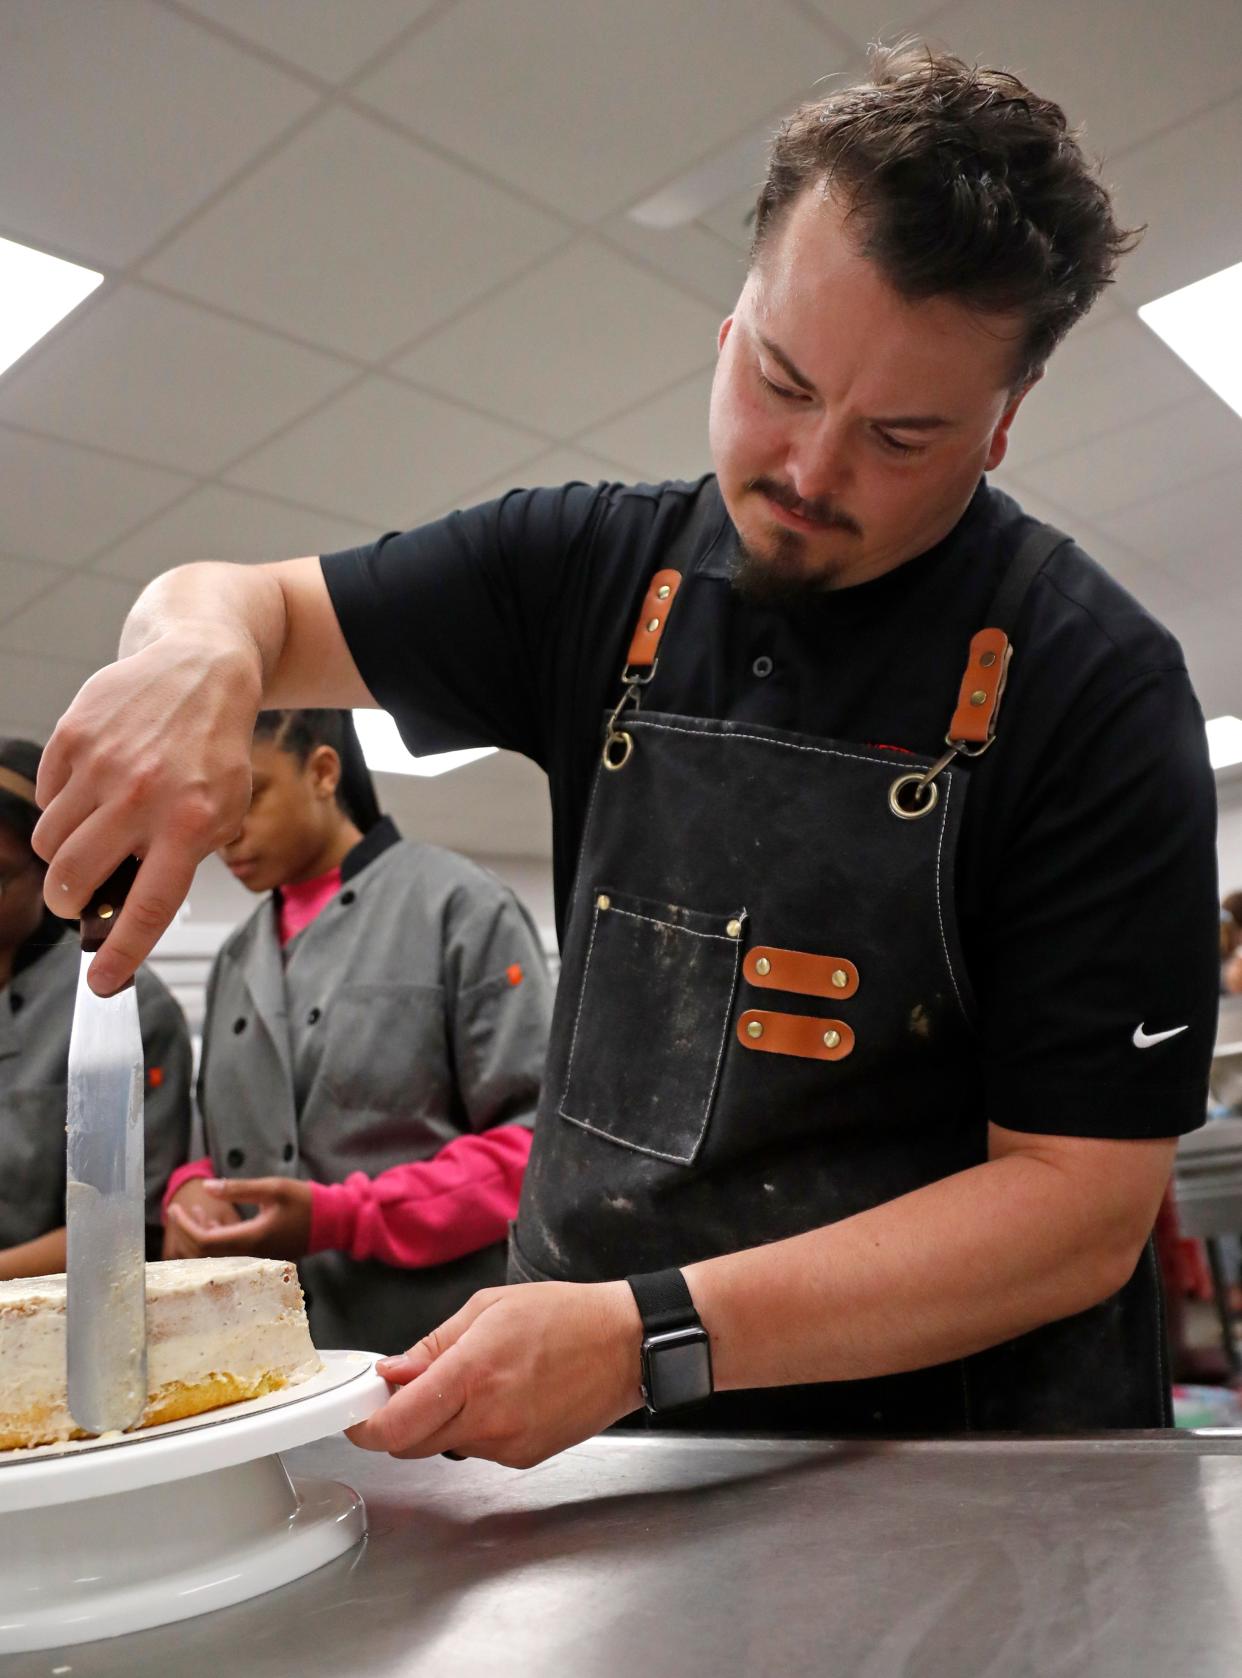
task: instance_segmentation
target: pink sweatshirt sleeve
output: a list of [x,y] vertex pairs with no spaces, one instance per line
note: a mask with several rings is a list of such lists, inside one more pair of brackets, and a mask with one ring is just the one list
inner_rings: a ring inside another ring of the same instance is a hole
[[355,1260],[372,1259],[402,1268],[424,1267],[448,1262],[504,1239],[514,1215],[532,1140],[532,1131],[521,1125],[507,1125],[453,1139],[429,1160],[396,1166],[372,1178],[358,1171],[339,1184],[312,1183],[309,1251],[342,1250]]
[[169,1202],[186,1182],[196,1179],[207,1179],[216,1177],[215,1168],[209,1156],[204,1156],[199,1159],[187,1162],[175,1169],[171,1175],[161,1203],[161,1212],[166,1223]]

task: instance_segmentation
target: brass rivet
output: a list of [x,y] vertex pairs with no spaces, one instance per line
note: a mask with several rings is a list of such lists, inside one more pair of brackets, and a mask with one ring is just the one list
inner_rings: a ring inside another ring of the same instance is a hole
[[611,908],[611,900],[609,896],[605,894],[600,894],[597,898],[597,910],[605,911]]
[[659,587],[657,591],[657,598],[661,600],[667,599],[671,592],[670,585],[664,584]]
[[970,695],[970,704],[974,707],[979,707],[985,704],[987,700],[987,693],[983,690],[977,690]]
[[771,963],[769,959],[765,957],[761,957],[757,959],[755,966],[757,973],[761,976],[767,976],[771,971]]
[[849,978],[845,971],[841,969],[836,969],[832,975],[832,984],[839,989],[843,989],[847,987],[849,983]]
[[747,1035],[754,1040],[762,1037],[764,1028],[762,1023],[757,1020],[751,1020],[746,1027]]
[[113,906],[105,904],[100,906],[97,912],[99,918],[105,920],[112,918],[115,912]]
[[648,633],[654,633],[660,626],[660,621],[659,617],[653,617],[648,623],[646,627]]
[[992,651],[987,651],[982,654],[980,661],[982,667],[989,668],[996,664],[997,654]]
[[742,928],[742,922],[738,919],[732,919],[727,923],[726,930],[728,936],[735,939],[741,936]]
[[830,1029],[823,1034],[823,1041],[825,1046],[830,1049],[838,1047],[841,1041],[841,1035],[836,1029]]

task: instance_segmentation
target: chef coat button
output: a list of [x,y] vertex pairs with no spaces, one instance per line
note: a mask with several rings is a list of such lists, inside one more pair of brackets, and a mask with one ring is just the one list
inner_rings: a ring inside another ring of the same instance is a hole
[[767,976],[771,971],[771,963],[769,959],[765,957],[759,957],[755,964],[756,972],[761,976]]
[[844,970],[840,969],[835,969],[831,976],[831,981],[834,987],[841,989],[847,988],[849,981],[848,976]]
[[244,1151],[235,1147],[228,1150],[226,1157],[226,1162],[229,1167],[233,1169],[238,1169],[245,1163],[245,1156]]
[[758,1039],[762,1037],[764,1028],[762,1022],[758,1020],[751,1020],[746,1027],[746,1031],[748,1036],[753,1039]]
[[24,1000],[23,996],[17,993],[11,993],[11,1011],[15,1014],[21,1011],[24,1004]]
[[740,919],[734,918],[727,923],[726,930],[727,935],[731,938],[736,939],[740,937],[742,930],[742,923]]
[[761,679],[768,677],[772,672],[774,667],[772,658],[767,655],[760,655],[753,661],[752,671],[755,676]]
[[293,1160],[295,1150],[293,1144],[287,1142],[282,1149],[282,1160],[287,1163]]
[[841,1039],[840,1032],[834,1029],[830,1029],[823,1034],[823,1041],[825,1046],[829,1049],[833,1049],[839,1046]]
[[353,904],[356,899],[356,892],[352,889],[344,891],[341,895],[340,902],[342,906],[348,906]]
[[245,1017],[238,1017],[233,1024],[233,1033],[239,1035],[246,1029],[247,1021]]
[[312,1026],[318,1022],[321,1017],[321,1010],[317,1007],[313,1007],[308,1011],[307,1018],[307,1024]]

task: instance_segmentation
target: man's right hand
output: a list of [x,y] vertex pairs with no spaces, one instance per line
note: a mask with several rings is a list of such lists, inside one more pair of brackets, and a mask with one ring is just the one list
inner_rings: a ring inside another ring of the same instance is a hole
[[241,1216],[230,1202],[210,1193],[204,1186],[204,1180],[191,1178],[170,1199],[167,1207],[163,1252],[164,1259],[194,1258],[203,1256],[203,1249],[195,1241],[192,1234],[171,1214],[174,1207],[179,1207],[201,1226],[220,1227],[241,1222]]
[[49,863],[44,898],[53,912],[68,919],[78,915],[96,887],[130,854],[142,863],[126,902],[89,974],[97,993],[112,994],[132,975],[173,919],[204,856],[233,837],[243,821],[250,793],[250,748],[255,717],[262,701],[262,671],[254,643],[219,624],[171,629],[88,679],[64,715],[43,754],[36,793],[44,812],[31,840],[37,853]]

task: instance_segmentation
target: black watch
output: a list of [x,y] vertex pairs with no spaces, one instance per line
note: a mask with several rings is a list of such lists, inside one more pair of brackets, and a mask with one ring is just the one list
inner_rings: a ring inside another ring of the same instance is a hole
[[626,1278],[638,1305],[644,1332],[641,1356],[641,1388],[647,1410],[656,1415],[706,1400],[714,1392],[709,1335],[701,1322],[681,1270],[671,1269]]

